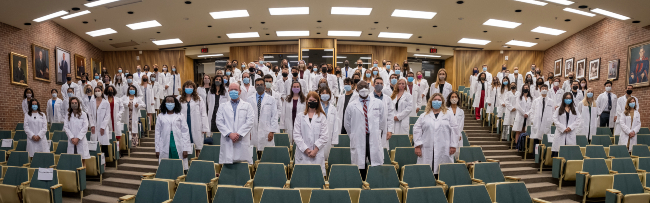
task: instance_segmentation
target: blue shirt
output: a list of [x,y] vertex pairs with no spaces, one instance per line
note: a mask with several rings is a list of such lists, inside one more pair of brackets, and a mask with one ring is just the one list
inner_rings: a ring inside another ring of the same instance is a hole
[[257,97],[256,98],[258,101],[259,99],[261,103],[261,99],[262,101],[265,95],[265,93],[264,93],[261,95],[260,95],[257,93],[256,92]]
[[55,101],[53,98],[52,102],[51,106],[52,104],[52,107],[54,113],[54,109]]
[[375,97],[376,98],[380,100],[384,100],[383,99],[384,94],[383,94],[380,96],[378,96],[376,92],[373,92],[373,93]]
[[365,105],[367,106],[370,99],[369,97],[368,97],[364,99],[360,97],[359,96],[359,100],[362,104],[363,106],[364,104],[364,102],[362,101],[366,100]]
[[328,115],[328,110],[330,106],[331,105],[324,106],[323,104],[322,106],[326,116]]

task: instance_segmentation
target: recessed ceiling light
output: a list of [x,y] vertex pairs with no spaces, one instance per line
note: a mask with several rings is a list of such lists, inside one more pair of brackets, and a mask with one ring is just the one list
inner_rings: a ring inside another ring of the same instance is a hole
[[89,7],[93,7],[109,3],[117,1],[120,1],[118,0],[100,0],[96,1],[84,4],[85,6]]
[[276,31],[276,35],[279,37],[288,36],[309,36],[309,31]]
[[579,8],[584,9],[589,7],[586,5],[580,5]]
[[483,24],[483,25],[496,26],[496,27],[511,28],[515,28],[522,24],[520,23],[519,23],[507,21],[492,19],[490,19]]
[[191,4],[193,2],[189,1],[186,1],[183,3],[187,4]]
[[587,12],[581,11],[576,9],[570,8],[564,8],[566,9],[562,9],[565,11],[574,13],[587,16],[592,17],[596,16],[595,15],[595,14]]
[[485,45],[491,42],[492,41],[486,40],[475,39],[467,38],[463,38],[459,40],[458,43],[470,44],[481,45]]
[[350,36],[359,37],[361,35],[362,31],[328,31],[328,36]]
[[640,23],[640,21],[636,20],[638,21],[634,21],[631,23]]
[[132,11],[130,11],[126,13],[130,14],[134,14],[134,12]]
[[378,37],[385,38],[397,38],[404,39],[408,39],[414,34],[406,33],[402,33],[384,32],[380,32],[378,36]]
[[337,56],[337,58],[348,58],[345,56]]
[[629,17],[625,16],[615,13],[605,10],[598,8],[594,9],[593,9],[590,11],[614,18],[621,20],[626,20],[630,19]]
[[88,24],[88,21],[84,21],[81,23],[85,24]]
[[527,47],[531,47],[537,44],[537,43],[526,42],[524,41],[512,40],[506,43],[507,45],[520,46]]
[[455,3],[459,4],[463,4],[465,2],[463,1],[458,1]]
[[248,10],[233,10],[229,11],[224,11],[214,12],[210,12],[210,14],[213,18],[214,19],[236,18],[239,17],[248,17],[249,15],[250,14],[246,11]]
[[36,22],[40,22],[54,18],[64,15],[68,14],[68,12],[62,10],[57,12],[38,18],[33,20]]
[[547,5],[547,3],[539,1],[533,0],[514,0],[517,1],[527,3],[537,5],[543,6]]
[[244,33],[230,33],[226,35],[230,38],[248,38],[259,37],[259,36],[258,32],[246,32]]
[[24,23],[24,25],[28,26],[32,24],[30,23]]
[[223,54],[213,54],[209,55],[200,55],[196,57],[208,57],[219,56],[223,56]]
[[148,21],[137,23],[130,24],[126,25],[128,27],[132,29],[133,30],[143,29],[147,28],[163,26],[155,20],[151,20],[153,21]]
[[178,38],[176,38],[174,39],[159,40],[151,41],[155,44],[159,46],[164,45],[175,44],[184,43]]
[[430,57],[440,57],[442,56],[434,55],[430,55],[418,54],[414,54],[414,56]]
[[91,13],[89,10],[85,10],[87,11],[83,11],[75,13],[65,16],[62,17],[62,19],[68,19],[79,16]]
[[333,56],[322,56],[322,58],[333,58]]
[[544,34],[555,35],[557,35],[556,36],[566,32],[567,31],[557,29],[549,28],[540,26],[530,31],[540,33]]
[[522,10],[518,9],[516,10],[514,11],[516,12],[522,12]]
[[423,19],[432,19],[436,14],[436,12],[418,11],[409,10],[405,10],[395,9],[391,16],[394,17],[416,18]]
[[571,21],[571,19],[565,19],[565,22],[567,22]]
[[73,7],[72,10],[74,11],[78,11],[81,9],[77,7]]
[[97,31],[86,32],[86,34],[91,35],[89,36],[95,37],[105,35],[116,33],[117,33],[116,31],[110,28],[104,28],[106,29],[95,30]]
[[559,4],[566,5],[570,5],[576,2],[565,0],[545,0],[547,1]]
[[372,8],[349,7],[348,7],[332,7],[331,10],[331,14],[334,15],[370,15]]
[[270,15],[300,15],[309,14],[309,7],[287,7],[283,8],[269,8]]

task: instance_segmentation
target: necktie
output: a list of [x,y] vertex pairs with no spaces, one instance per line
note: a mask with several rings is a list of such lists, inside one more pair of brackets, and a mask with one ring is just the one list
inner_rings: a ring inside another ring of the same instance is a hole
[[608,110],[611,110],[612,104],[611,97],[611,93],[607,93],[608,97]]
[[258,115],[257,114],[258,119],[258,123],[259,121],[261,106],[261,102],[262,96],[260,96],[262,95],[258,96],[257,105],[257,109],[258,107],[257,111]]
[[365,127],[366,131],[365,131],[367,135],[369,132],[368,122],[367,111],[367,103],[365,103],[369,100],[365,99],[363,101],[362,99],[363,105],[364,114],[365,122]]
[[173,82],[172,80],[173,85],[172,94],[175,90],[175,75],[173,75]]
[[187,105],[187,114],[186,112],[187,118],[187,124],[189,129],[190,139],[191,143],[195,143],[193,141],[192,132],[191,115],[190,103],[188,100]]
[[543,115],[545,107],[545,98],[543,98],[543,105],[540,119],[540,123],[541,125],[541,121],[543,120]]

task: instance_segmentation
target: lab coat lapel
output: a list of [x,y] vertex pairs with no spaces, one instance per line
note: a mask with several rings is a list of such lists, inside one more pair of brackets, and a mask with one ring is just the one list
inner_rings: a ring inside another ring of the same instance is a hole
[[[303,120],[305,121],[304,124],[305,122],[310,129],[311,129],[311,121],[309,120],[309,116],[307,115],[305,115]],[[303,112],[297,112],[297,114],[303,114]],[[314,117],[312,120],[315,120],[316,118],[315,114]]]

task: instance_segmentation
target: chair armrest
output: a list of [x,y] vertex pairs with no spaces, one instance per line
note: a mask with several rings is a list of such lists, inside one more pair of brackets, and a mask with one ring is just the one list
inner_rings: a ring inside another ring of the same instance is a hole
[[216,185],[218,182],[218,177],[216,177],[210,180],[210,184],[212,184]]
[[612,159],[616,157],[613,156],[607,156],[608,159]]
[[284,183],[286,184],[282,187],[285,189],[291,188],[290,187],[290,180],[288,180]]
[[119,198],[120,201],[126,201],[130,200],[135,199],[136,196],[134,195],[126,195]]
[[463,160],[457,160],[458,163],[467,163]]
[[536,198],[532,198],[533,202],[536,203],[552,203],[549,201],[547,201]]
[[251,179],[246,182],[246,184],[242,187],[248,187],[252,188],[253,186],[253,179]]
[[490,159],[486,159],[487,162],[501,162],[498,160]]
[[403,181],[399,181],[401,187],[402,186],[406,188],[408,188],[408,183],[407,183]]
[[172,199],[168,199],[170,200],[163,201],[162,203],[172,203]]
[[629,156],[632,158],[639,158],[639,156],[633,155]]
[[3,166],[7,164],[7,161],[3,162],[0,162],[0,166]]
[[329,185],[330,187],[329,181],[325,181],[324,189],[329,189]]
[[621,193],[621,191],[614,189],[606,189],[606,191],[612,193],[617,194]]
[[5,178],[0,178],[0,184],[2,184],[4,179]]
[[52,186],[49,188],[53,190],[59,188],[63,186],[62,184],[58,184],[56,185]]
[[198,160],[198,157],[195,157],[190,159],[191,161]]
[[474,178],[471,178],[472,182],[475,182],[479,184],[482,184],[484,182],[482,180]]
[[178,185],[180,182],[184,182],[187,175],[183,175],[179,176],[176,180],[176,184]]
[[31,164],[32,163],[27,163],[22,165],[24,166],[22,167],[26,167],[29,168]]
[[369,183],[365,181],[363,181],[362,184],[362,189],[369,190],[370,188]]
[[506,176],[505,176],[503,177],[507,180],[505,181],[510,180],[513,182],[518,182],[522,179],[518,177]]
[[609,170],[609,173],[612,174],[618,174],[618,172],[617,171]]
[[647,170],[637,169],[636,168],[637,173],[645,173],[646,171]]
[[553,157],[553,159],[565,160],[565,158],[563,157]]
[[48,168],[52,168],[56,169],[57,165],[52,165]]
[[398,162],[394,161],[391,161],[391,164],[396,165],[398,165]]
[[439,185],[446,185],[446,183],[444,181],[436,180],[436,183]]
[[153,179],[153,178],[155,175],[155,173],[146,173],[142,175],[141,178],[142,179]]
[[577,171],[576,174],[589,175],[589,173],[584,171]]
[[650,191],[650,187],[643,187],[645,192]]
[[21,183],[20,187],[25,187],[30,185],[31,181],[26,181],[22,183]]
[[587,159],[591,157],[585,156],[583,156],[583,159]]
[[85,170],[87,168],[85,167],[81,167],[77,168],[77,171]]

